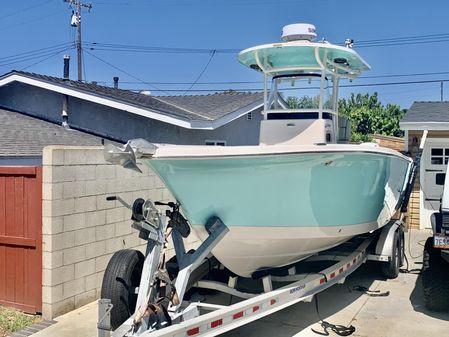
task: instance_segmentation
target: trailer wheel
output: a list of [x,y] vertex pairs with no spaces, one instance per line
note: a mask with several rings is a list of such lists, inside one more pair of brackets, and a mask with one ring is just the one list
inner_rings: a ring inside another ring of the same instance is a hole
[[425,244],[423,259],[422,278],[424,298],[424,302],[427,309],[435,311],[443,311],[449,309],[449,266],[446,261],[444,261],[439,250],[433,247],[433,238],[429,237]]
[[393,252],[391,260],[387,262],[383,262],[381,265],[381,269],[382,273],[386,278],[390,279],[394,279],[399,275],[399,271],[401,263],[402,255],[402,249],[403,245],[401,243],[401,238],[397,230],[394,234],[392,252]]
[[103,280],[101,292],[101,298],[105,298],[110,299],[113,306],[111,313],[111,326],[114,331],[117,328],[133,314],[136,306],[137,296],[134,289],[139,286],[144,260],[144,256],[140,251],[127,249],[117,251],[111,258],[106,268]]

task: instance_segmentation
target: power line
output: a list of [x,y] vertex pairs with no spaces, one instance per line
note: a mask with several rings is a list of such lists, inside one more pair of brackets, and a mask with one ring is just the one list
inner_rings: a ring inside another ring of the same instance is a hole
[[49,56],[39,61],[33,63],[20,69],[21,71],[24,70],[28,69],[47,60],[50,59],[59,54],[66,51],[66,49],[64,48]]
[[[358,77],[358,80],[365,79],[385,78],[408,77],[422,76],[441,75],[445,75],[449,74],[449,70],[444,72],[430,72],[422,73],[400,74],[380,75],[368,76],[364,76]],[[230,85],[253,84],[262,84],[262,81],[213,81],[199,82],[199,81],[194,84],[197,85]],[[146,82],[156,85],[191,85],[193,82]],[[126,84],[136,84],[143,83],[140,81],[121,81],[121,83]]]
[[204,66],[202,70],[199,74],[195,80],[185,92],[184,94],[193,88],[193,87],[198,81],[202,76],[207,69],[211,62],[215,54],[215,52],[214,50],[211,54],[209,59],[205,66]]
[[[449,79],[441,79],[437,80],[432,80],[410,81],[394,82],[374,83],[358,84],[354,84],[340,85],[340,87],[364,87],[383,86],[404,85],[417,84],[444,83],[449,82]],[[241,88],[237,90],[227,88],[229,89],[198,89],[188,90],[191,92],[223,92],[231,90],[236,91],[258,92],[262,92],[264,90],[261,88]],[[176,92],[185,92],[185,89],[165,89],[163,90],[154,90],[152,91]],[[127,89],[133,91],[140,91],[146,89],[137,89]],[[319,87],[309,88],[302,88],[305,89],[319,89]]]
[[98,60],[119,71],[136,80],[140,83],[146,84],[153,88],[157,91],[167,92],[155,86],[150,83],[143,80],[116,66],[108,62],[85,50],[85,52]]
[[[107,51],[124,52],[147,53],[213,53],[234,54],[244,49],[245,48],[216,48],[212,49],[208,48],[190,48],[168,47],[152,46],[132,45],[96,42],[86,42],[84,45],[93,51]],[[441,33],[439,34],[434,34],[403,37],[398,37],[379,39],[356,41],[356,47],[358,48],[391,46],[423,44],[445,42],[449,42],[449,33]],[[344,44],[336,44],[340,46]]]
[[55,0],[47,0],[33,5],[29,7],[23,8],[21,9],[10,13],[2,16],[0,16],[0,19],[2,19],[17,15],[35,8],[40,7],[50,2],[52,2]]
[[0,57],[0,62],[5,61],[10,61],[18,59],[25,57],[33,56],[37,56],[42,53],[43,53],[64,47],[73,46],[73,43],[69,42],[65,42],[67,43],[63,43],[47,47],[41,48],[34,50],[22,52],[17,54],[4,57]]
[[0,61],[0,67],[1,67],[14,64],[22,63],[28,61],[34,60],[37,58],[45,57],[60,53],[62,49],[62,51],[66,51],[68,47],[63,47],[63,48],[47,50],[47,51],[36,54],[29,55],[22,57],[8,60]]

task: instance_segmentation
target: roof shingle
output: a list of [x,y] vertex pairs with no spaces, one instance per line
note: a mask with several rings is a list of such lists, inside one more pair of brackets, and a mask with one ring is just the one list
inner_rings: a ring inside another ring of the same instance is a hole
[[102,86],[95,84],[69,80],[45,75],[13,70],[13,71],[2,76],[2,79],[12,75],[18,75],[86,93],[109,99],[115,101],[154,111],[164,115],[190,121],[214,121],[226,115],[246,107],[250,107],[257,103],[262,102],[263,94],[259,92],[255,93],[241,92],[233,91],[204,95],[166,96],[157,96],[144,94],[122,89],[117,89],[110,87]]
[[449,122],[449,102],[445,101],[446,102],[414,102],[410,108],[406,113],[402,119],[400,123],[417,123],[440,122]]
[[0,157],[18,157],[41,156],[44,147],[50,145],[79,145],[83,146],[94,145],[102,145],[102,138],[71,129],[67,129],[59,125],[21,114],[16,112],[0,109],[0,127],[1,131],[0,144]]

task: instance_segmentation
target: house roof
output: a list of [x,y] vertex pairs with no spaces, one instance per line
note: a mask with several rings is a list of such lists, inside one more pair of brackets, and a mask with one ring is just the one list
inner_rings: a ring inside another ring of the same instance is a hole
[[0,127],[1,131],[0,144],[0,157],[37,157],[42,155],[42,151],[45,146],[52,145],[102,145],[102,138],[71,129],[67,129],[59,125],[21,114],[16,112],[0,109]]
[[0,77],[0,86],[8,84],[16,81],[36,86],[108,106],[172,124],[187,128],[198,129],[214,129],[228,123],[237,118],[262,106],[263,94],[233,91],[206,95],[164,96],[156,96],[139,93],[128,90],[119,89],[87,83],[27,72],[14,70]]
[[449,102],[446,101],[442,102],[426,102],[419,101],[413,103],[401,120],[400,125],[401,129],[406,130],[449,130]]

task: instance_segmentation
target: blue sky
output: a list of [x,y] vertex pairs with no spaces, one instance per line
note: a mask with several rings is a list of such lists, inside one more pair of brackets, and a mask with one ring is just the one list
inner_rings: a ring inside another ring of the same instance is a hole
[[[342,43],[348,36],[355,40],[355,49],[373,68],[362,76],[371,77],[357,79],[351,84],[361,84],[445,80],[449,80],[449,1],[389,0],[366,1],[362,0],[190,0],[91,0],[93,7],[90,13],[84,11],[82,17],[83,41],[125,45],[151,46],[175,48],[222,49],[242,49],[260,44],[280,41],[282,26],[291,23],[305,22],[315,24],[319,37],[334,43]],[[112,76],[120,76],[120,88],[151,90],[155,94],[183,94],[192,84],[163,84],[167,82],[198,83],[192,88],[201,90],[228,89],[261,89],[261,75],[240,65],[236,59],[236,53],[216,53],[210,61],[211,53],[157,53],[85,49],[84,55],[85,79],[112,86]],[[74,41],[75,31],[70,26],[71,7],[62,0],[18,0],[3,1],[0,16],[0,73],[18,69],[56,76],[62,76],[62,57],[67,51],[62,44]],[[379,92],[382,102],[399,104],[403,108],[408,108],[414,100],[440,100],[440,83],[359,87],[342,89],[343,98],[351,92]],[[384,40],[407,36],[407,44],[392,43],[388,46],[357,47],[357,41]],[[25,60],[6,58],[18,54],[54,46],[58,46],[37,57],[31,56]],[[76,79],[76,51],[71,48],[71,78]],[[444,99],[449,100],[449,82],[444,84]],[[375,77],[384,76],[418,74],[439,73],[423,76]],[[427,41],[420,37],[415,44],[412,37],[432,35]],[[202,84],[205,82],[251,82],[247,83]],[[209,61],[209,65],[198,80],[200,75]]]

